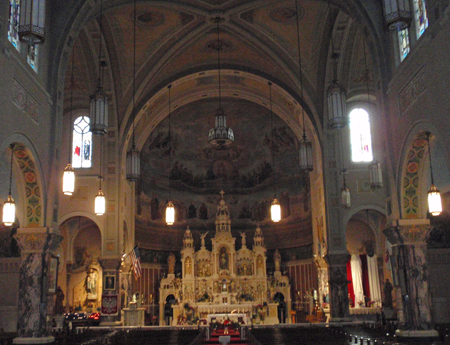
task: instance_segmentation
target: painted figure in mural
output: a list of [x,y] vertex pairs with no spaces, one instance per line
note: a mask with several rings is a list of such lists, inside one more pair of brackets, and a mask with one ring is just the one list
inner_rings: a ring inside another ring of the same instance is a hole
[[199,218],[204,220],[208,219],[208,211],[206,206],[203,202],[201,206],[200,205],[199,214]]
[[205,239],[206,235],[210,232],[209,231],[205,233],[200,235],[201,237],[201,246],[204,247],[205,247]]
[[392,295],[393,287],[389,279],[386,279],[386,282],[382,285],[384,285],[383,288],[384,296],[383,307],[389,308],[393,308],[393,302]]
[[191,202],[191,205],[189,206],[188,213],[188,218],[191,219],[196,218],[197,216],[197,210],[194,204],[194,202]]
[[281,263],[281,256],[278,250],[279,249],[277,249],[274,254],[275,271],[278,272],[280,271]]
[[62,314],[64,311],[63,301],[65,297],[61,287],[59,285],[56,290],[56,297],[54,309],[54,314]]
[[219,260],[219,267],[222,269],[228,269],[228,255],[225,247],[223,247],[220,249]]
[[152,220],[156,220],[161,218],[161,215],[159,209],[159,200],[157,195],[153,195],[153,196],[150,203],[151,211],[151,218]]
[[176,259],[174,254],[172,253],[171,252],[168,258],[168,273],[170,274],[174,274],[175,269],[175,265]]

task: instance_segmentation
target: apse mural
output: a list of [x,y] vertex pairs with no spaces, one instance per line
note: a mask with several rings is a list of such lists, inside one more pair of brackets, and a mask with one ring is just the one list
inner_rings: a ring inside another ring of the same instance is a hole
[[[216,148],[207,142],[208,131],[213,125],[214,116],[217,110],[217,100],[203,100],[185,106],[172,112],[171,119],[171,141],[168,137],[168,118],[161,122],[151,133],[142,149],[141,158],[141,179],[137,192],[136,239],[145,242],[158,242],[157,238],[151,238],[148,234],[164,225],[165,205],[170,197],[176,208],[176,223],[171,229],[179,229],[180,235],[188,225],[193,230],[206,231],[214,228],[215,214],[222,189],[225,193],[224,197],[231,212],[232,230],[255,229],[258,223],[263,229],[272,227],[269,210],[275,191],[282,208],[282,220],[276,227],[288,228],[292,231],[307,227],[311,233],[308,181],[298,168],[298,140],[287,124],[274,114],[272,128],[270,112],[266,108],[244,100],[225,100],[223,108],[227,117],[227,125],[233,129],[235,134],[235,143],[229,147]],[[272,151],[274,155],[274,164],[272,160]]]

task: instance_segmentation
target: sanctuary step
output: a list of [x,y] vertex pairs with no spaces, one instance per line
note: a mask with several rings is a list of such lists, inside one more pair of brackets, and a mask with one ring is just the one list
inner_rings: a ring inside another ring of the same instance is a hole
[[235,331],[231,329],[229,331],[227,334],[224,331],[224,329],[219,329],[217,330],[212,332],[212,333],[209,340],[204,339],[202,343],[202,344],[207,345],[219,345],[224,344],[219,341],[224,338],[222,337],[229,336],[231,341],[227,344],[234,344],[247,345],[249,341],[245,340],[241,340],[241,336],[239,332],[240,331]]

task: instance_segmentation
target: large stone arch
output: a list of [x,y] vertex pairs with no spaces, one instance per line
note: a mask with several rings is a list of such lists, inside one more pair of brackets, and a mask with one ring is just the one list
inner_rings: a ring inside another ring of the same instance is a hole
[[20,206],[16,208],[16,214],[20,217],[19,220],[22,227],[28,227],[37,228],[45,225],[46,221],[46,197],[45,190],[46,190],[42,176],[42,170],[34,147],[27,137],[19,134],[15,134],[6,139],[0,147],[0,152],[5,152],[9,162],[11,152],[10,147],[12,144],[14,153],[13,154],[13,183],[15,182],[19,199],[15,203]]

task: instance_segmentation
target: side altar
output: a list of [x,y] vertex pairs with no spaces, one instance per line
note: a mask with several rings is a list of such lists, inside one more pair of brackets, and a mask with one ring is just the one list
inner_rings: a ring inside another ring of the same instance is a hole
[[266,271],[266,249],[262,232],[259,227],[255,230],[253,249],[248,249],[246,242],[246,232],[241,232],[241,248],[236,251],[235,246],[236,239],[231,235],[231,223],[228,208],[221,192],[222,196],[218,206],[215,223],[216,227],[215,236],[211,238],[212,244],[211,252],[206,248],[205,243],[208,232],[201,235],[201,247],[197,252],[194,247],[194,240],[189,226],[185,231],[181,253],[182,277],[177,279],[174,274],[175,258],[173,254],[168,258],[169,272],[167,277],[162,279],[160,285],[160,324],[165,324],[165,309],[167,313],[167,301],[171,298],[176,301],[171,307],[173,312],[172,325],[181,325],[197,323],[207,323],[214,319],[221,321],[225,317],[235,322],[248,323],[251,319],[253,323],[279,324],[277,296],[282,295],[289,315],[291,302],[289,278],[281,274],[280,267],[281,258],[277,250],[274,256],[275,264],[275,272],[273,277],[268,277]]

